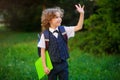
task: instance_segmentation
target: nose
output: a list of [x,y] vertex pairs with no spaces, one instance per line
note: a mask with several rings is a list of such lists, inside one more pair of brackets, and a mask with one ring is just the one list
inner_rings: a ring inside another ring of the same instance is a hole
[[63,18],[59,17],[59,21],[62,21],[62,19]]

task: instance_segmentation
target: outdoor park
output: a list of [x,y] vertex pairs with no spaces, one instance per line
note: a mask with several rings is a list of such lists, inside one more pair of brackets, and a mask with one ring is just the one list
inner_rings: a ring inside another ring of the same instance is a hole
[[[64,9],[64,15],[63,20],[61,25],[67,25],[67,26],[76,24],[79,17],[79,13],[75,10],[75,4],[80,3],[81,5],[85,5],[85,16],[83,29],[75,34],[75,37],[70,39],[68,43],[69,49],[70,58],[68,59],[69,69],[69,80],[119,80],[120,78],[120,17],[119,19],[120,13],[119,11],[120,5],[119,6],[120,0],[22,0],[24,1],[18,0],[0,0],[0,80],[38,80],[38,75],[36,71],[35,65],[35,61],[39,58],[38,55],[37,49],[38,37],[38,33],[40,33],[42,29],[41,26],[41,13],[43,9],[51,7],[58,6]],[[46,76],[41,80],[47,80],[47,76]]]

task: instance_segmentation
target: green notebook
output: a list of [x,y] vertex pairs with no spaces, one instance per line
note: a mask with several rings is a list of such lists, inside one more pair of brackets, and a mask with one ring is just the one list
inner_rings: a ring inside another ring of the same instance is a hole
[[[45,75],[42,63],[42,58],[40,57],[35,63],[36,71],[37,69],[38,78],[40,79],[45,76]],[[45,56],[46,54],[46,64],[47,66],[50,70],[53,69],[53,68],[49,55],[47,50]]]

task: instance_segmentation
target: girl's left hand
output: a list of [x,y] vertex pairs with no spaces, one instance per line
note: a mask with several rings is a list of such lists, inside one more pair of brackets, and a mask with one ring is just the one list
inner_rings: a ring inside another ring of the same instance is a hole
[[79,4],[74,6],[76,7],[76,8],[79,13],[83,13],[84,15],[84,4],[81,8],[81,5]]

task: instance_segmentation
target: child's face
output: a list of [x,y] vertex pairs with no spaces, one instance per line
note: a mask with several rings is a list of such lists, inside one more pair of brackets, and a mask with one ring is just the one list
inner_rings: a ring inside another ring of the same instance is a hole
[[52,19],[51,19],[49,23],[50,23],[50,27],[51,27],[55,28],[61,25],[62,20],[61,16],[59,12],[54,13],[57,15]]

